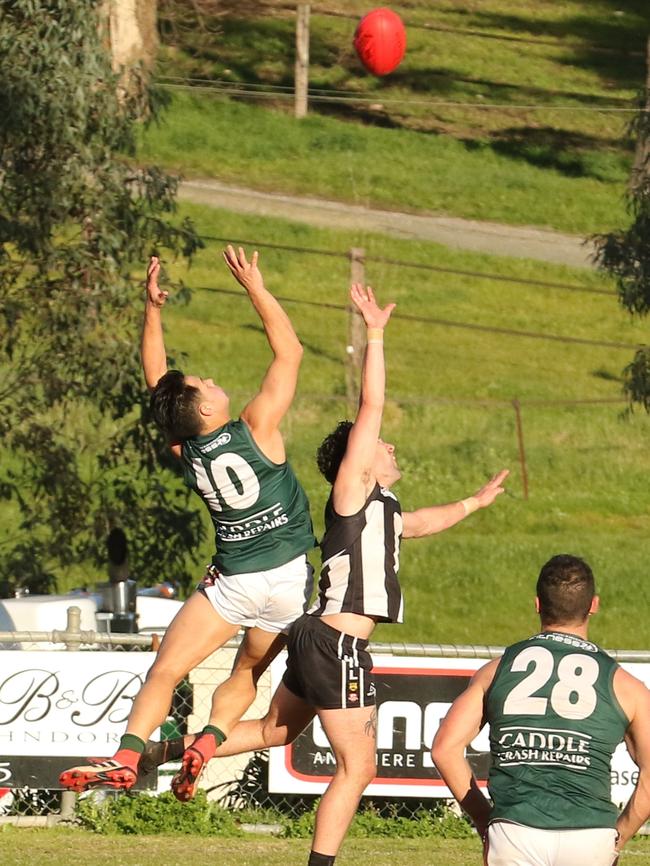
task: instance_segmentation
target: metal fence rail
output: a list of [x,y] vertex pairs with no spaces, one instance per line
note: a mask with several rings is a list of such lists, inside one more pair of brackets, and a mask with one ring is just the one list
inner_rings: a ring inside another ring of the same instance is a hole
[[[231,810],[246,807],[271,808],[295,817],[312,806],[315,796],[281,795],[268,792],[268,757],[266,751],[212,761],[207,767],[202,780],[210,798],[218,800]],[[0,632],[0,650],[13,650],[25,655],[34,650],[51,652],[53,670],[62,650],[86,654],[107,651],[136,652],[157,650],[160,636],[137,634],[110,634],[79,628],[79,607],[68,608],[68,621],[65,630]],[[229,673],[240,639],[235,637],[191,673],[175,690],[170,714],[162,730],[163,737],[177,736],[202,729],[208,717],[212,691]],[[38,772],[33,786],[9,791],[2,788],[2,757],[0,757],[0,822],[43,826],[74,818],[77,794],[38,786]],[[402,656],[462,659],[489,659],[501,655],[504,647],[484,645],[420,644],[408,643],[374,643],[369,647],[374,656]],[[247,719],[264,716],[271,697],[271,678],[266,673],[259,682],[257,699],[246,715]],[[391,813],[411,816],[424,806],[433,805],[431,800],[385,801]],[[610,650],[610,654],[619,662],[650,662],[650,650]],[[161,769],[158,781],[158,791],[166,788],[178,765],[167,765]]]

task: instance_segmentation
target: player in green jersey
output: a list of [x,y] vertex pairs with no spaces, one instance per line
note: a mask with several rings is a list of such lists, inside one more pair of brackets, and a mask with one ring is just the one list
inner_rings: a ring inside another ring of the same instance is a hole
[[[588,638],[589,617],[599,609],[591,568],[581,558],[558,554],[543,566],[538,579],[536,605],[541,621],[541,632],[507,648],[501,658],[491,661],[476,673],[467,689],[456,699],[439,729],[432,745],[432,756],[440,774],[485,841],[486,866],[613,866],[623,846],[650,816],[650,691]],[[621,816],[611,800],[610,771],[612,753],[624,739],[640,771],[635,789]],[[486,722],[490,729],[491,766],[488,783],[492,806],[480,791],[464,752]]]
[[224,254],[226,265],[245,290],[262,322],[273,356],[258,393],[246,404],[238,420],[231,419],[228,395],[213,380],[168,369],[160,312],[168,296],[158,285],[160,265],[156,256],[149,262],[141,352],[145,381],[151,392],[152,414],[182,463],[186,483],[197,492],[207,506],[215,529],[216,553],[204,579],[173,620],[164,637],[155,660],[134,703],[118,750],[113,758],[66,770],[59,779],[64,786],[78,792],[97,786],[129,789],[135,782],[146,739],[167,717],[174,688],[186,674],[244,627],[246,631],[230,677],[215,690],[209,723],[183,754],[182,768],[174,781],[175,794],[182,796],[255,698],[257,680],[283,646],[287,629],[302,613],[311,595],[312,571],[305,553],[315,545],[307,498],[288,463],[279,426],[293,399],[303,350],[286,313],[265,287],[255,251],[249,263],[244,250],[228,246]]

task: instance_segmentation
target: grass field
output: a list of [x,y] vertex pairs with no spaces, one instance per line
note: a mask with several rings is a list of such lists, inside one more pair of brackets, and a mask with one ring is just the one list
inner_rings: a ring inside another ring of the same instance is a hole
[[[401,573],[406,595],[406,624],[398,629],[381,626],[374,636],[381,641],[504,643],[536,627],[530,599],[537,569],[548,556],[563,550],[583,555],[593,563],[605,604],[594,624],[594,638],[610,648],[650,647],[650,627],[646,615],[650,525],[648,417],[640,412],[624,418],[620,375],[638,343],[647,342],[647,323],[626,317],[617,305],[611,285],[596,273],[455,251],[429,244],[364,234],[320,231],[301,225],[186,206],[203,235],[293,247],[287,251],[262,248],[262,263],[271,289],[282,297],[306,348],[299,393],[284,426],[291,458],[309,493],[318,534],[327,490],[316,471],[313,454],[326,431],[352,411],[346,399],[346,287],[350,276],[346,253],[353,244],[367,250],[366,279],[399,306],[387,336],[389,381],[384,434],[395,441],[405,477],[398,488],[405,508],[463,498],[503,465],[512,469],[507,494],[492,508],[439,537],[406,544]],[[322,16],[314,6],[312,83],[316,86],[359,89],[365,93],[440,95],[446,86],[456,100],[477,97],[479,81],[490,101],[507,97],[519,108],[499,115],[473,109],[457,124],[427,108],[425,119],[412,113],[383,124],[352,110],[315,114],[298,124],[276,99],[272,108],[181,92],[162,125],[147,132],[140,154],[183,169],[272,188],[520,222],[537,222],[582,232],[618,224],[629,155],[618,141],[613,116],[577,111],[581,105],[628,102],[643,74],[642,47],[649,12],[643,2],[541,2],[533,6],[500,0],[432,5],[413,0],[404,16],[434,29],[409,28],[409,53],[397,79],[362,76],[344,33],[353,19]],[[168,343],[186,369],[213,376],[230,391],[235,413],[257,386],[268,359],[259,325],[220,261],[221,240],[210,240],[190,270],[170,263],[170,270],[195,289],[191,305],[168,308]],[[280,83],[291,78],[292,17],[282,13],[245,19],[231,3],[210,44],[196,42],[198,30],[166,34],[165,72],[207,76]],[[521,110],[536,86],[535,100],[576,102],[553,123]],[[529,496],[525,498],[513,400],[520,399]],[[94,578],[76,567],[61,578],[61,590]],[[317,8],[358,14],[362,3],[343,5],[328,1]],[[548,147],[532,155],[539,132],[549,136]],[[212,555],[208,527],[198,563]],[[11,527],[11,506],[3,503],[0,525]],[[509,128],[519,148],[501,146]],[[336,255],[300,253],[306,246]]]
[[[327,490],[314,465],[314,453],[324,433],[348,412],[345,396],[346,294],[349,266],[344,254],[352,242],[366,248],[368,278],[382,298],[399,304],[387,334],[388,390],[384,435],[396,443],[404,476],[398,488],[405,509],[468,496],[484,479],[504,465],[512,470],[507,493],[495,506],[441,536],[404,544],[401,573],[406,596],[406,623],[399,628],[379,626],[377,640],[500,644],[536,627],[530,600],[537,570],[549,555],[564,551],[582,554],[594,565],[603,598],[603,611],[594,622],[594,638],[609,647],[649,647],[650,627],[645,616],[650,513],[648,436],[650,420],[643,412],[622,418],[625,403],[562,404],[566,401],[621,399],[620,372],[634,350],[548,339],[553,336],[633,345],[644,338],[645,326],[624,316],[612,295],[508,283],[373,262],[373,255],[428,265],[581,285],[588,289],[609,288],[602,280],[563,268],[454,252],[434,245],[320,231],[302,226],[188,207],[202,234],[340,252],[341,258],[259,248],[269,287],[283,298],[306,349],[298,395],[284,425],[291,459],[309,494],[317,533],[322,530],[322,510]],[[184,367],[219,380],[231,395],[235,414],[258,384],[269,356],[250,308],[220,261],[221,241],[212,240],[183,278],[196,289],[190,306],[168,308],[168,345],[185,353]],[[512,398],[521,399],[530,496],[524,499]],[[539,338],[465,328],[470,325],[535,332]],[[209,536],[202,554],[210,555]]]
[[[612,228],[624,219],[622,198],[632,153],[623,136],[637,94],[645,80],[644,53],[650,13],[643,0],[585,2],[542,0],[533,6],[510,0],[484,0],[480,4],[412,2],[394,7],[403,15],[408,31],[408,54],[396,72],[379,80],[364,72],[350,44],[358,18],[368,8],[361,2],[324,1],[312,7],[310,81],[314,94],[309,118],[299,123],[291,117],[294,49],[294,14],[279,3],[252,9],[245,4],[227,6],[217,21],[181,21],[173,6],[164,9],[160,78],[177,93],[164,121],[147,134],[140,154],[189,173],[205,174],[262,188],[315,194],[359,203],[438,211],[481,219],[550,226],[582,234]],[[214,97],[215,92],[236,94],[237,102]]]
[[[261,837],[240,840],[169,836],[146,837],[146,846],[139,837],[100,837],[79,831],[56,829],[39,830],[4,828],[0,833],[3,866],[67,866],[71,859],[71,851],[96,866],[160,866],[186,866],[188,861],[223,866],[298,866],[307,860],[310,844],[305,840],[284,840]],[[481,857],[478,839],[467,840],[431,838],[417,839],[378,839],[369,840],[346,840],[337,859],[337,866],[352,866],[361,862],[371,862],[376,866],[403,866],[407,863],[416,863],[420,866],[479,866]],[[650,846],[644,838],[631,843],[619,859],[620,866],[650,866]]]

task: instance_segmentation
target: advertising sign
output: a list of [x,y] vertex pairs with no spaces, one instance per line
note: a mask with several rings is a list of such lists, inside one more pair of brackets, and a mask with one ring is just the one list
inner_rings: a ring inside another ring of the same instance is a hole
[[[464,690],[475,671],[486,663],[486,659],[457,659],[398,657],[376,655],[374,671],[377,690],[377,776],[365,791],[365,796],[412,797],[422,799],[431,797],[450,798],[451,794],[438,775],[430,756],[431,745],[441,719],[445,716],[452,701]],[[323,792],[332,776],[335,761],[322,727],[316,718],[291,745],[270,749],[269,786],[270,792],[316,794]],[[637,769],[622,744],[612,758],[612,800],[622,804],[629,798],[637,779]],[[489,765],[489,749],[488,730],[486,726],[470,745],[467,755],[480,786],[486,788]],[[622,667],[650,685],[650,664],[626,664]],[[286,661],[284,652],[274,662],[271,670],[273,691],[281,680]]]
[[134,700],[155,657],[152,652],[26,652],[0,651],[0,784],[12,787],[57,787],[58,772],[76,763],[85,763],[88,757],[104,757],[112,755],[116,749]]

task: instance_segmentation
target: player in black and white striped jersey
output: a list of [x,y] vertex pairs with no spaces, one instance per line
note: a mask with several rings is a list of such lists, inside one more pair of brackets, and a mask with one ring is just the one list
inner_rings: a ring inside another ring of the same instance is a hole
[[390,487],[401,478],[393,445],[380,439],[385,387],[383,331],[395,306],[378,307],[372,289],[353,284],[350,298],[361,314],[368,328],[359,408],[355,422],[342,422],[324,441],[318,452],[319,469],[333,486],[325,511],[326,532],[321,543],[322,565],[318,597],[312,608],[292,625],[288,638],[288,660],[283,682],[274,696],[267,721],[282,731],[288,717],[305,723],[316,711],[337,761],[336,772],[318,807],[309,866],[332,866],[363,791],[376,775],[376,710],[371,658],[366,647],[377,622],[402,622],[403,604],[398,578],[400,538],[426,536],[449,528],[477,509],[490,505],[501,492],[507,470],[496,475],[470,499],[404,513]]

